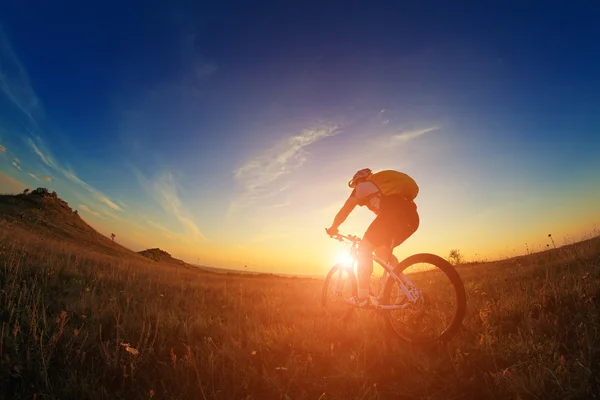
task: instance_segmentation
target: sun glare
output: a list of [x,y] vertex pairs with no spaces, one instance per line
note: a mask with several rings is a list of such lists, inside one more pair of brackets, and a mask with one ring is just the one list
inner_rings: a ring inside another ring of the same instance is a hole
[[354,260],[348,249],[343,249],[338,253],[336,261],[338,264],[347,267],[353,266]]

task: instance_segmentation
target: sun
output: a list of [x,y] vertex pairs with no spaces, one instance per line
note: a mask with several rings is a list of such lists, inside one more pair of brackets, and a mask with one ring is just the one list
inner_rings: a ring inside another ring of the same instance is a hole
[[350,267],[354,266],[355,262],[355,261],[351,254],[349,249],[342,249],[337,255],[336,260],[336,264],[337,264],[344,267]]

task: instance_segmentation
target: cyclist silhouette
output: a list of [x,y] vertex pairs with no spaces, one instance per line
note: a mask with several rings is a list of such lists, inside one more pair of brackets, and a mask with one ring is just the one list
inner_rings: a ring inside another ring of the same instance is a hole
[[359,307],[366,307],[377,303],[377,299],[370,295],[369,285],[373,267],[372,253],[389,260],[394,265],[399,264],[392,252],[395,247],[401,244],[417,230],[419,225],[419,217],[414,199],[418,193],[419,189],[415,181],[409,175],[393,170],[386,170],[373,173],[370,169],[366,168],[356,172],[347,185],[354,189],[335,217],[331,227],[325,230],[331,236],[338,234],[338,227],[342,224],[357,205],[367,207],[377,215],[367,229],[359,245],[358,252],[358,296],[345,299],[349,304]]

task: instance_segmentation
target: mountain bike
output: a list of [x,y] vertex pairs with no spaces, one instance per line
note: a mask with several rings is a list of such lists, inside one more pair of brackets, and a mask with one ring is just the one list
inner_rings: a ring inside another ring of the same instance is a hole
[[[426,345],[450,339],[459,329],[466,312],[466,296],[463,283],[457,271],[449,262],[434,254],[421,253],[410,256],[395,265],[375,254],[373,258],[383,269],[383,274],[379,280],[377,292],[370,292],[376,300],[375,305],[369,305],[367,309],[375,310],[382,315],[391,331],[402,340],[409,343]],[[346,303],[346,298],[358,295],[358,284],[355,271],[357,263],[359,236],[337,234],[331,237],[347,245],[347,259],[336,263],[331,269],[325,279],[322,296],[322,305],[330,316],[341,321],[346,321],[356,308]]]

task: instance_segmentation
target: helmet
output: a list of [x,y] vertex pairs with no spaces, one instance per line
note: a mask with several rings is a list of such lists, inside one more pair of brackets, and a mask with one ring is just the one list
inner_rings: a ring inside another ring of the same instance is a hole
[[365,168],[360,170],[355,173],[352,179],[347,183],[350,188],[354,188],[356,185],[358,180],[366,179],[368,177],[372,174],[372,172],[369,168]]

